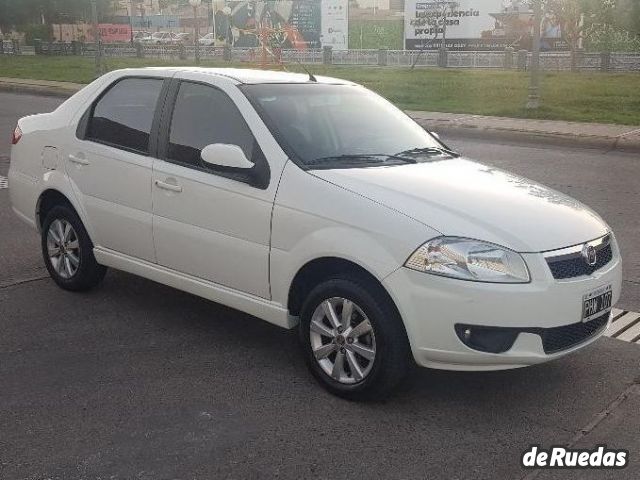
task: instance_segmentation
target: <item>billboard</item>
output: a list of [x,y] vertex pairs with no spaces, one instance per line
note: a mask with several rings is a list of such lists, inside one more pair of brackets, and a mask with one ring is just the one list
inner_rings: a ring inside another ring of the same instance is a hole
[[116,24],[100,24],[98,25],[100,32],[102,41],[107,43],[116,42],[129,42],[131,39],[131,29],[130,25]]
[[330,46],[335,50],[344,50],[348,49],[348,0],[321,0],[321,42],[322,46]]
[[504,12],[505,4],[504,0],[460,0],[449,2],[438,0],[405,0],[405,49],[436,49],[440,48],[443,36],[446,32],[447,48],[453,50],[489,50],[502,49],[510,45],[508,40],[501,35],[502,31],[494,15]]
[[227,1],[220,10],[214,3],[216,35],[219,40],[224,41],[234,47],[258,47],[263,40],[269,47],[278,48],[285,48],[308,49],[321,47],[320,34],[321,17],[320,0],[275,0],[253,1],[243,0],[239,1]]
[[317,49],[327,45],[337,49],[348,49],[348,0],[234,0],[225,2],[214,0],[212,2],[214,13],[216,38],[235,47],[257,47],[263,42],[274,48]]
[[[91,24],[79,23],[77,24],[54,24],[52,27],[53,36],[56,41],[67,42],[75,41],[94,42],[93,27]],[[122,24],[102,23],[98,25],[101,36],[101,41],[105,43],[126,42],[130,42],[131,38],[131,27],[127,24]]]

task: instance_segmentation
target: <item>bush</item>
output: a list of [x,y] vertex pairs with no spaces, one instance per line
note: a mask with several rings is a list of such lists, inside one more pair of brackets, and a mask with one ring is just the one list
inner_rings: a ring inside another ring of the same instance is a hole
[[39,39],[43,41],[51,41],[50,27],[48,25],[34,24],[19,26],[17,30],[25,34],[25,43],[32,46],[35,39]]
[[377,20],[365,19],[357,19],[349,21],[349,48],[354,49],[375,49],[379,48],[400,49],[404,48],[403,28],[404,28],[402,19]]
[[611,52],[640,52],[640,36],[631,33],[625,30],[620,29],[610,25],[595,25],[586,31],[586,42],[587,50],[598,52],[606,51]]

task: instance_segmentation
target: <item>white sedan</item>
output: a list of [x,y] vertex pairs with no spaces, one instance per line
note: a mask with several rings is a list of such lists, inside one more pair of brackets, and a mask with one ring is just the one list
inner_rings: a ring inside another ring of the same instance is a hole
[[41,233],[43,259],[54,281],[64,289],[82,291],[99,284],[108,267],[124,270],[233,307],[285,328],[297,327],[311,373],[331,392],[349,398],[379,397],[391,391],[407,372],[411,358],[420,366],[454,370],[491,370],[521,367],[555,359],[588,345],[604,333],[621,289],[621,257],[613,232],[597,214],[580,203],[549,188],[458,155],[384,99],[356,84],[336,79],[278,72],[187,68],[121,69],[97,79],[51,113],[20,118],[14,134],[9,175],[11,199],[15,213]]
[[171,32],[155,32],[149,36],[142,39],[141,42],[147,44],[166,45],[176,43],[177,39],[177,35]]
[[200,45],[205,46],[211,46],[215,45],[215,37],[213,33],[208,33],[200,38],[198,41]]

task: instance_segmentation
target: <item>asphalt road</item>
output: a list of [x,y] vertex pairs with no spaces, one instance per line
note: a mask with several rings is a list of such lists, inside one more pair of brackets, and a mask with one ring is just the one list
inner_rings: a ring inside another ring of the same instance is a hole
[[[8,205],[8,189],[0,190],[0,479],[83,478],[199,479],[220,478],[438,478],[455,479],[640,478],[640,347],[605,337],[579,353],[556,362],[515,371],[469,374],[415,369],[399,393],[385,402],[365,404],[350,403],[330,396],[316,385],[303,367],[293,334],[236,311],[125,273],[110,271],[101,287],[84,295],[61,291],[44,275],[37,236],[14,217]],[[539,145],[501,145],[455,137],[446,139],[452,146],[483,161],[546,183],[591,205],[610,222],[624,251],[625,281],[621,307],[640,311],[640,201],[636,184],[640,171],[638,156]],[[519,465],[521,453],[532,443],[548,446],[567,443],[583,448],[601,444],[630,450],[631,464],[624,470],[590,471],[525,471]],[[0,93],[0,139],[8,139],[18,116],[54,108],[59,99]],[[0,140],[0,157],[8,154],[8,145]],[[0,175],[6,175],[7,161],[0,159]]]

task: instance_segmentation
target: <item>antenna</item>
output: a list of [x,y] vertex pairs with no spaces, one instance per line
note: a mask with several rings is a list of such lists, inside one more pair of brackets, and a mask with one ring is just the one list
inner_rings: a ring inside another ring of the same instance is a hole
[[300,62],[297,58],[294,58],[294,59],[299,66],[309,75],[309,79],[308,80],[312,82],[317,83],[317,80],[315,76],[307,69],[305,65]]

